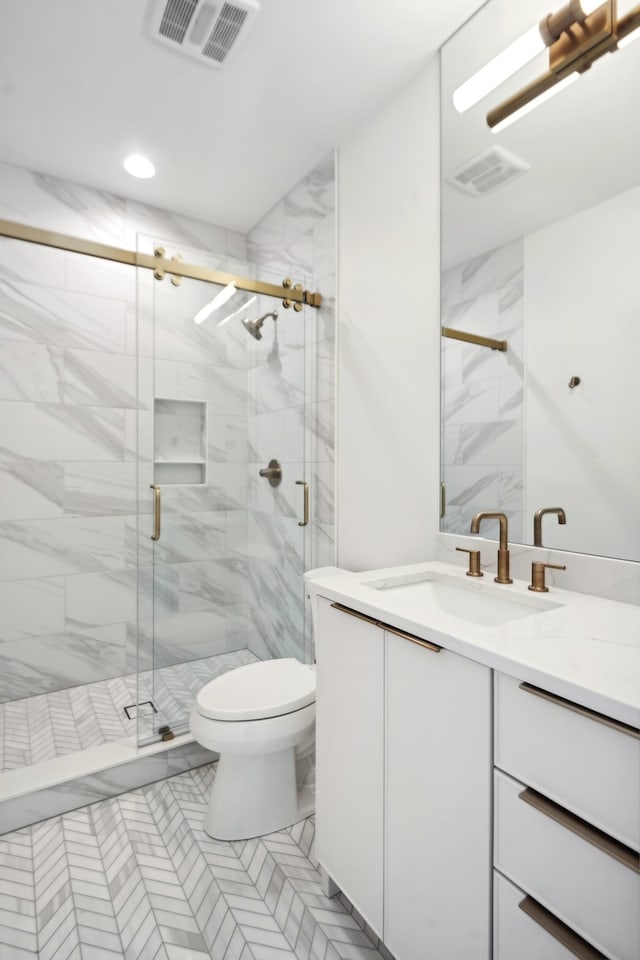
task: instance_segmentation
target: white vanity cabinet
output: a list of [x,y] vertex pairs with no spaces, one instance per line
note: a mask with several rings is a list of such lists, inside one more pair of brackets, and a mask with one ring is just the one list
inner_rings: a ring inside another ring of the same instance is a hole
[[[637,730],[535,686],[501,674],[495,674],[495,731],[494,858],[496,881],[494,960],[509,960],[514,954],[514,930],[519,940],[518,956],[529,957],[534,936],[546,945],[534,955],[541,960],[563,955],[559,951],[571,943],[571,955],[586,958],[606,957],[610,960],[636,960],[640,955],[640,863],[638,837],[640,810],[640,741]],[[505,876],[511,885],[501,884]]]
[[384,754],[383,742],[384,652],[383,632],[373,622],[340,612],[326,600],[318,599],[316,626],[316,811],[317,819],[316,852],[319,862],[379,936],[383,936],[383,776]]
[[490,948],[491,783],[491,669],[319,597],[317,616],[317,859],[398,960],[424,960],[424,956],[445,957],[449,960],[487,960]]

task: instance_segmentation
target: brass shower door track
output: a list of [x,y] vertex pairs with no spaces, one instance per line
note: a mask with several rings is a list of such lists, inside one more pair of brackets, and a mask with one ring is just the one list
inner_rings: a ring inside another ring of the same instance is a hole
[[0,218],[0,236],[42,245],[152,270],[159,279],[166,274],[177,278],[186,277],[225,286],[233,282],[238,290],[281,299],[285,309],[292,306],[299,312],[305,305],[317,308],[323,303],[320,293],[304,290],[301,284],[293,284],[291,280],[284,280],[281,286],[250,278],[246,278],[184,262],[177,258],[165,259],[164,253],[155,255],[140,253],[6,220]]

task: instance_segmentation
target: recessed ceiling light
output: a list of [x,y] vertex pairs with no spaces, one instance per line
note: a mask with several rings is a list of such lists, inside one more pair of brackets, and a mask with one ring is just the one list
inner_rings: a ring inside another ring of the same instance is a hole
[[141,155],[131,155],[124,160],[124,166],[128,173],[139,178],[152,178],[155,174],[155,168],[151,162],[145,157]]

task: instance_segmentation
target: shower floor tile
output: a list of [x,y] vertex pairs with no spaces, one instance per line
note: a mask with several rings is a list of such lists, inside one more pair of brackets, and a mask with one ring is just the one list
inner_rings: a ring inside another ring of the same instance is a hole
[[121,957],[130,960],[334,960],[379,960],[390,955],[367,935],[363,923],[344,900],[324,897],[313,851],[314,827],[313,817],[277,833],[247,841],[230,843],[212,840],[202,830],[208,794],[215,773],[215,763],[0,837],[0,869],[7,888],[0,917],[0,958],[92,959]]
[[[141,673],[139,694],[137,675],[133,674],[6,703],[0,705],[0,773],[20,768],[137,734],[137,721],[134,714],[129,721],[124,712],[124,706],[151,699],[153,686],[151,672]],[[196,693],[208,681],[235,667],[256,661],[256,657],[246,649],[162,668],[155,672],[154,704],[161,717],[188,719]]]

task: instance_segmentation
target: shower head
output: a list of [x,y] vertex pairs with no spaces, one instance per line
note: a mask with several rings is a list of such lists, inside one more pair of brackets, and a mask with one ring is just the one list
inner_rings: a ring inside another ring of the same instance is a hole
[[262,339],[261,328],[268,317],[272,317],[275,323],[277,319],[278,315],[277,311],[273,311],[264,314],[264,315],[254,320],[250,320],[247,318],[242,319],[242,323],[245,328],[254,339],[258,340]]

